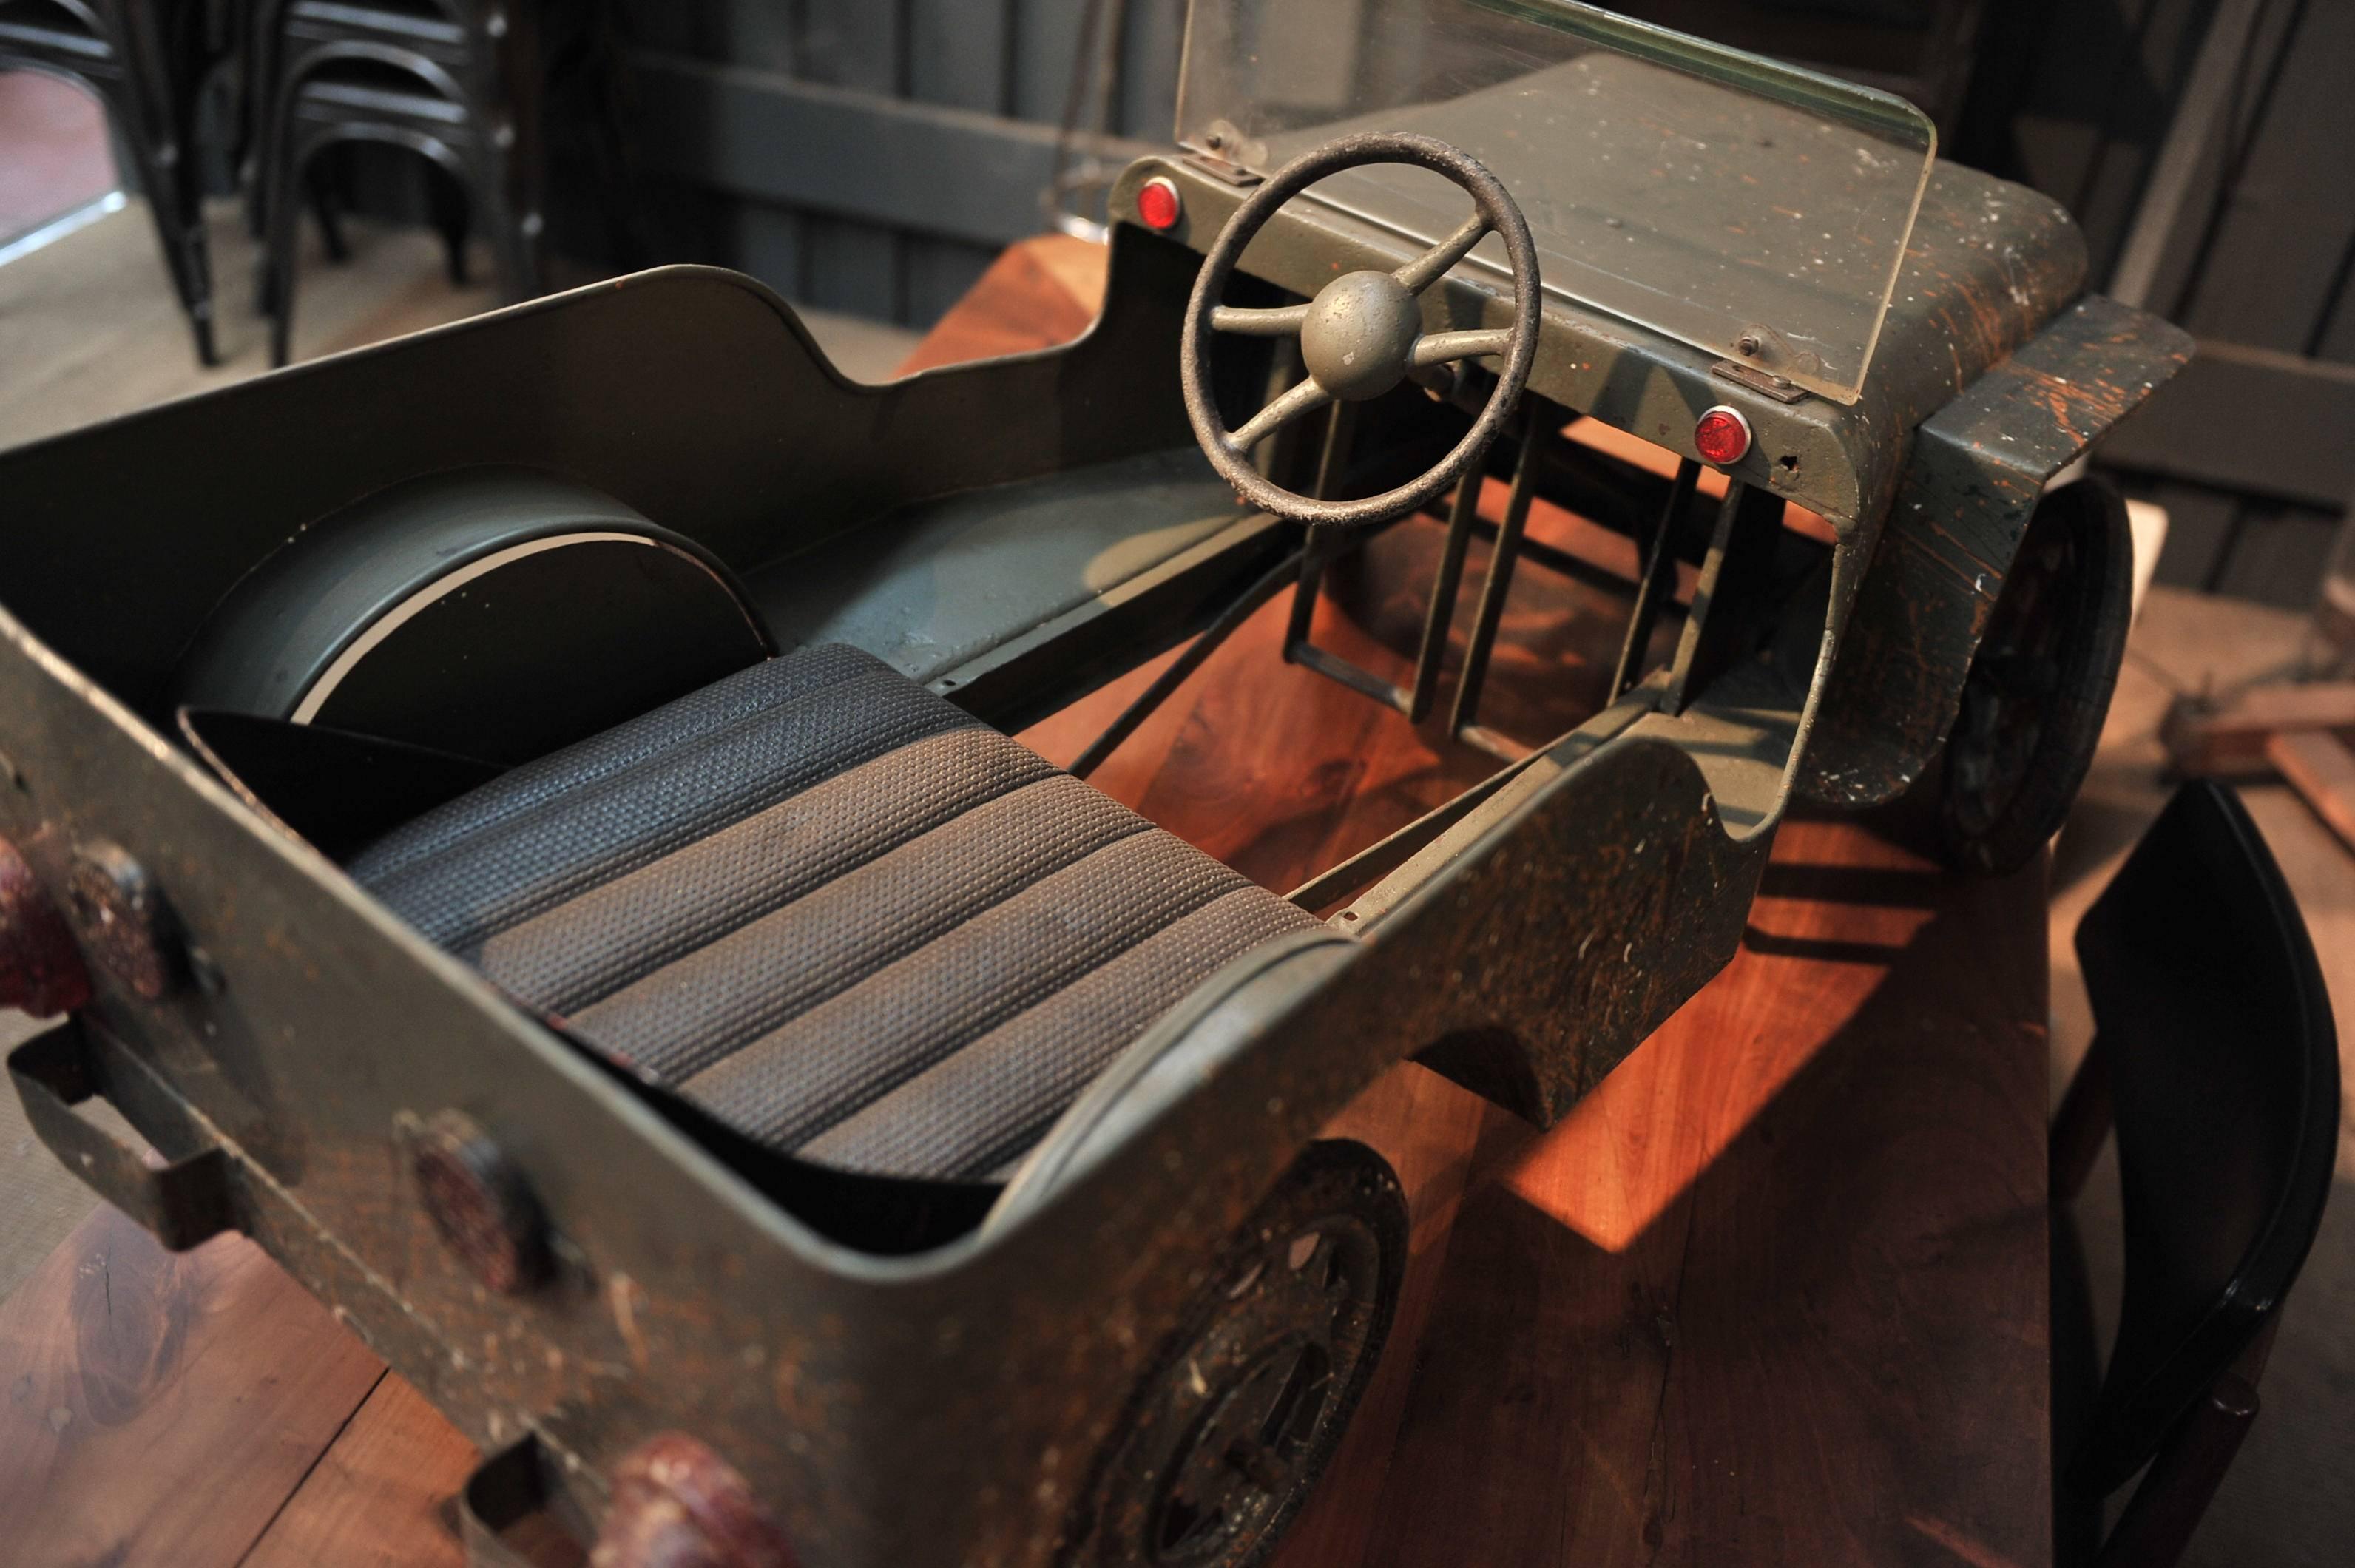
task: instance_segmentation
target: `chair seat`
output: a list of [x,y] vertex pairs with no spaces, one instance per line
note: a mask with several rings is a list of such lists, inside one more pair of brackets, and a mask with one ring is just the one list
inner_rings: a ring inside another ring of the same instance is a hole
[[776,1148],[856,1169],[940,1178],[986,1176],[1018,1158],[1115,1054],[1214,970],[1263,942],[1317,922],[855,648],[826,645],[767,661],[506,775],[398,829],[354,859],[351,873],[423,933],[549,1021],[691,1097],[725,1122]]

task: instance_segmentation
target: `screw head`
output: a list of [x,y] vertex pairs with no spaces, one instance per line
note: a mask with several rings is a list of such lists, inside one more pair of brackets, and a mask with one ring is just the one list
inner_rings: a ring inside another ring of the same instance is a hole
[[101,840],[80,845],[74,850],[66,891],[70,915],[84,952],[128,989],[147,1001],[159,1000],[179,985],[185,972],[178,925],[161,891],[144,866],[118,845]]
[[478,1124],[462,1112],[444,1109],[420,1125],[400,1129],[407,1135],[411,1170],[422,1206],[445,1244],[485,1286],[504,1294],[522,1294],[546,1278],[552,1264],[544,1213],[527,1179],[510,1158]]

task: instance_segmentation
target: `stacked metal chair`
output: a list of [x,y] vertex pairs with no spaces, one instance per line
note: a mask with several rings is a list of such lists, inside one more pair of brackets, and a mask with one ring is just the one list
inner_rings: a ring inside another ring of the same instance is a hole
[[70,80],[101,100],[153,215],[172,283],[191,321],[199,359],[208,366],[217,363],[213,329],[211,282],[194,142],[195,101],[205,65],[206,0],[0,0],[0,70],[35,70]]
[[469,219],[490,238],[503,295],[515,300],[537,292],[539,230],[537,78],[530,0],[257,0],[252,20],[256,219],[265,240],[261,298],[272,320],[272,363],[285,365],[291,346],[297,232],[304,192],[313,195],[333,255],[343,249],[316,161],[332,146],[358,141],[395,145],[430,160],[460,198],[436,201],[453,281],[463,282]]

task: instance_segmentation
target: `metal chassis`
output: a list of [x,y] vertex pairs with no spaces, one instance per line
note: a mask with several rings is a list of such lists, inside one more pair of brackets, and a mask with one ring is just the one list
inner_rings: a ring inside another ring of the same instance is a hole
[[[1794,786],[1857,804],[1894,794],[1931,749],[2041,482],[2183,356],[2179,335],[2099,300],[2061,308],[2075,283],[2074,245],[2050,222],[2019,236],[2044,270],[2029,304],[1945,301],[1945,336],[1884,338],[1885,387],[1861,411],[1776,403],[1718,379],[1695,351],[1550,304],[1534,389],[1679,451],[1700,407],[1734,401],[1763,433],[1748,491],[1806,499],[1837,524],[1820,629],[1800,628],[1784,681],[1721,680],[1666,713],[1678,677],[1656,677],[1387,857],[1394,866],[1349,906],[1363,940],[1337,976],[1272,1009],[1212,1077],[1021,1221],[913,1257],[880,1258],[830,1243],[387,913],[318,853],[273,828],[165,739],[166,672],[200,614],[285,528],[428,465],[539,460],[580,474],[740,562],[781,527],[849,527],[896,502],[1184,440],[1174,380],[1136,375],[1136,356],[1174,338],[1184,254],[1122,225],[1108,315],[1078,346],[864,389],[841,382],[763,290],[696,270],[622,281],[147,413],[0,458],[11,610],[0,618],[0,828],[54,890],[76,845],[114,843],[149,868],[168,898],[197,979],[151,1001],[99,970],[95,1000],[10,1063],[37,1127],[101,1191],[182,1247],[227,1227],[250,1233],[506,1467],[529,1463],[593,1514],[607,1465],[648,1433],[689,1431],[742,1470],[814,1563],[1046,1563],[1119,1411],[1219,1244],[1304,1146],[1396,1062],[1420,1058],[1540,1123],[1557,1117],[1732,956],[1773,832]],[[392,1157],[396,1125],[448,1107],[473,1115],[527,1173],[559,1234],[556,1279],[524,1298],[490,1297],[442,1247]],[[1006,722],[1101,677],[1100,649],[1167,645],[1283,554],[1280,532],[1191,563],[1134,622],[1087,616],[977,672],[965,699]],[[108,1144],[68,1105],[94,1092],[112,1099],[173,1162],[159,1172]],[[1116,211],[1153,173],[1185,180],[1191,222],[1216,222],[1219,181],[1149,158],[1115,190]],[[1300,232],[1294,259],[1378,254],[1339,229]],[[1979,367],[1945,385],[1946,347],[1969,337]],[[239,426],[305,461],[262,464]],[[1473,315],[1495,306],[1466,285],[1446,307]]]

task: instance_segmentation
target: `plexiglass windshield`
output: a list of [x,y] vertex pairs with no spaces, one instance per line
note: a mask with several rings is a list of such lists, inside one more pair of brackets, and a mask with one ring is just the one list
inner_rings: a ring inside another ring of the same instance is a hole
[[[1538,243],[1545,288],[1848,403],[1860,389],[1934,153],[1934,129],[1922,112],[1900,99],[1562,0],[1194,0],[1178,103],[1179,144],[1265,173],[1331,137],[1360,130],[1423,132],[1463,148],[1493,170],[1521,206]],[[1423,244],[1443,239],[1469,214],[1465,197],[1428,171],[1389,165],[1346,172],[1312,187],[1311,196]],[[1508,271],[1493,235],[1466,263]]]

